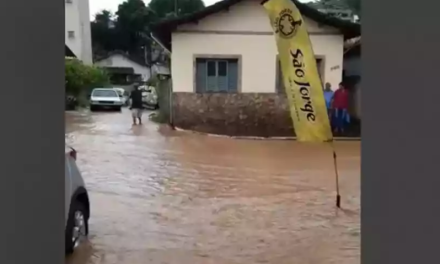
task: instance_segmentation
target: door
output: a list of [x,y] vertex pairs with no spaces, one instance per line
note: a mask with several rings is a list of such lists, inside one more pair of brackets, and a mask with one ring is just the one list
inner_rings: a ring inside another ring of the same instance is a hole
[[319,58],[317,58],[316,61],[318,72],[322,83],[324,86],[324,74],[323,76],[324,70],[324,66],[323,59]]

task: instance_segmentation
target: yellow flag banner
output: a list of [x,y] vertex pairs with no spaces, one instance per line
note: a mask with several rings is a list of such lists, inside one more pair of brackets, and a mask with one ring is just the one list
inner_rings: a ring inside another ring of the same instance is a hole
[[274,32],[281,65],[282,72],[290,107],[290,112],[298,142],[329,142],[333,140],[332,133],[327,110],[324,97],[322,83],[319,75],[315,57],[305,23],[296,5],[290,0],[270,0],[261,2],[269,17]]

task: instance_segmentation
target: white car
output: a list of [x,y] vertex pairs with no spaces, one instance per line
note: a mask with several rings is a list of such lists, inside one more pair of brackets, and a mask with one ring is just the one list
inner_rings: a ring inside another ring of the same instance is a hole
[[156,92],[156,88],[152,86],[143,86],[139,88],[142,91],[143,101],[144,106],[148,109],[153,109],[155,110],[159,108],[157,90]]
[[123,106],[123,101],[119,94],[115,89],[111,88],[96,88],[92,90],[92,91],[90,99],[90,109],[91,111],[95,111],[99,109],[115,109],[113,110],[121,111],[121,107]]
[[118,93],[121,99],[122,103],[123,106],[127,106],[129,102],[129,95],[127,91],[123,88],[114,88]]
[[90,205],[88,193],[84,181],[76,164],[76,160],[77,154],[76,150],[66,145],[65,150],[65,248],[66,254],[70,254],[88,237],[88,223],[90,216]]

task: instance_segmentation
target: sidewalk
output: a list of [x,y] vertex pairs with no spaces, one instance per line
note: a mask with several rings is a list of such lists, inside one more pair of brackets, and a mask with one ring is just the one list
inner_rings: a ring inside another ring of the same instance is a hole
[[[181,132],[191,133],[215,137],[219,137],[236,139],[257,140],[296,140],[296,137],[264,137],[244,136],[230,136],[224,135],[212,134],[195,131],[182,129],[177,127],[174,127],[175,130]],[[361,141],[361,137],[334,137],[335,142],[336,141]]]

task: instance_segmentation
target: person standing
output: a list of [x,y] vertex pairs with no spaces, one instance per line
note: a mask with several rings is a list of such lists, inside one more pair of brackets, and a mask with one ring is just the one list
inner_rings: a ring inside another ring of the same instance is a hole
[[332,107],[332,102],[334,94],[333,90],[331,88],[331,84],[327,82],[326,84],[325,82],[324,95],[325,101],[328,112],[328,114],[331,121],[332,111],[331,113]]
[[334,92],[332,105],[334,120],[335,129],[334,133],[344,133],[347,124],[350,123],[350,118],[348,110],[349,106],[349,93],[348,91],[342,82],[341,82],[338,89]]
[[130,98],[131,103],[130,108],[132,114],[133,124],[134,125],[138,124],[136,123],[137,119],[140,126],[142,123],[143,104],[142,99],[142,91],[140,90],[138,85],[137,84],[132,92],[131,91]]

